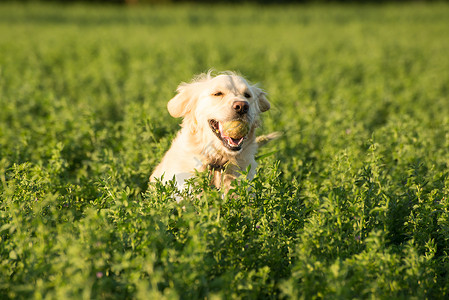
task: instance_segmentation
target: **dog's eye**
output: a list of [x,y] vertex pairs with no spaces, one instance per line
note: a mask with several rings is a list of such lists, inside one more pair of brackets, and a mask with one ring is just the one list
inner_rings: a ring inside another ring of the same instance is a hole
[[244,95],[245,98],[249,98],[252,96],[247,92],[245,92]]
[[213,95],[213,96],[220,97],[224,95],[223,93],[219,91],[220,92],[215,92]]

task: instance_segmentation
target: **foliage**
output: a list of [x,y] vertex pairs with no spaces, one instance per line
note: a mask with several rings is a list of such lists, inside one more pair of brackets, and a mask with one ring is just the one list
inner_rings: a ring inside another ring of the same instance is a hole
[[[369,6],[188,6],[123,8],[77,5],[9,4],[0,5],[0,298],[139,298],[144,299],[253,298],[354,298],[415,299],[448,297],[449,291],[449,96],[449,8],[446,4]],[[259,132],[284,131],[284,137],[260,150],[258,174],[253,182],[240,181],[226,198],[209,186],[207,174],[198,174],[180,204],[173,200],[174,185],[148,187],[148,176],[168,148],[180,121],[170,118],[165,108],[178,83],[212,67],[218,70],[237,70],[268,91],[272,105]]]

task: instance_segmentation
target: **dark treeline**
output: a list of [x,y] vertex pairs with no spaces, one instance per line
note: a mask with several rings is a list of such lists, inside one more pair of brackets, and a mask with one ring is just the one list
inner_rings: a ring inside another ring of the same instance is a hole
[[121,4],[131,5],[142,4],[148,4],[193,3],[198,3],[211,4],[216,3],[225,4],[227,3],[232,4],[245,3],[268,4],[290,4],[313,3],[385,3],[392,2],[390,3],[411,2],[449,2],[449,0],[378,0],[42,0],[38,1],[28,0],[14,0],[10,2],[48,2],[71,3],[79,2],[82,3],[88,3]]

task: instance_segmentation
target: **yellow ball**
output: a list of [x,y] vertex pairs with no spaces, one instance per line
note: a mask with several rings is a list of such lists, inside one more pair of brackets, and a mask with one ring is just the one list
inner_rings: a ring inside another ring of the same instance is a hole
[[234,120],[232,121],[224,122],[223,127],[223,132],[225,135],[235,139],[238,139],[243,137],[247,135],[249,131],[249,123],[243,120]]

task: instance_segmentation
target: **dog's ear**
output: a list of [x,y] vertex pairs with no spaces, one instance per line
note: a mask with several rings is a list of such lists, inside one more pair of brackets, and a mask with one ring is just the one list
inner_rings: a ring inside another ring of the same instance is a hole
[[254,87],[255,92],[257,101],[258,101],[258,105],[261,112],[264,112],[270,109],[271,106],[267,98],[266,97],[267,94],[261,89],[257,87]]
[[169,101],[167,105],[167,108],[171,116],[176,118],[183,117],[187,114],[193,109],[195,100],[196,98],[194,85],[196,84],[194,83],[191,84],[183,83],[178,86],[177,91],[178,94]]

